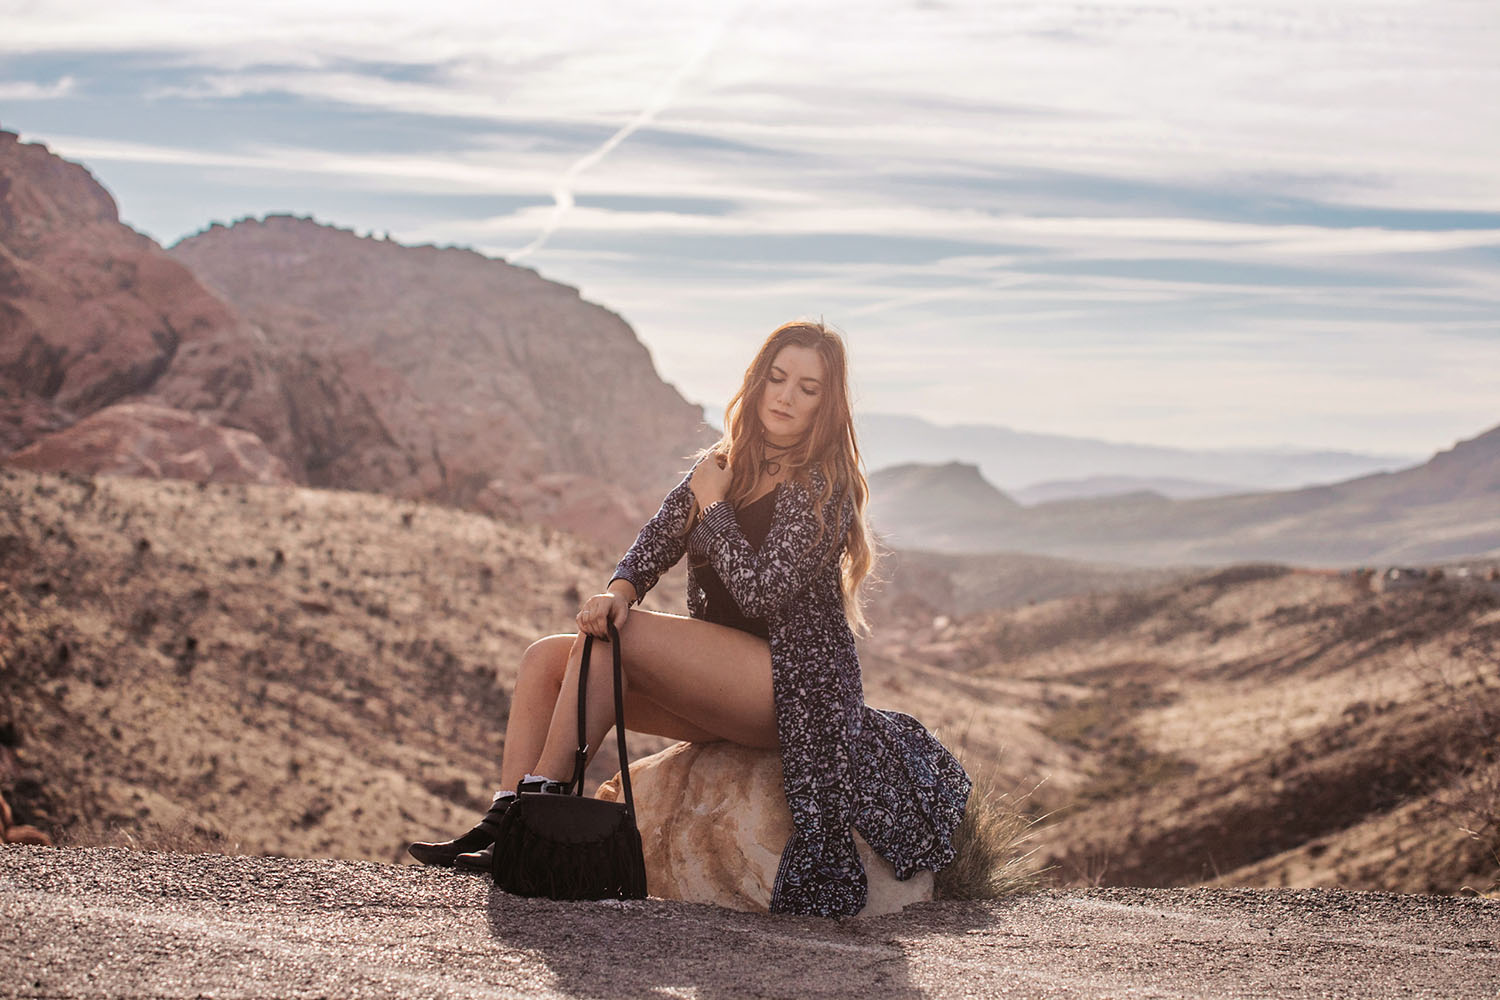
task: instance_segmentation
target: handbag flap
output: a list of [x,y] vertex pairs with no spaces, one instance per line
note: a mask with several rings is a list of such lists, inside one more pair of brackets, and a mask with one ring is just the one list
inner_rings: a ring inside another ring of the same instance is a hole
[[588,843],[607,839],[629,823],[628,813],[624,804],[577,796],[549,793],[522,793],[510,807],[506,819],[519,823],[538,836],[557,843]]

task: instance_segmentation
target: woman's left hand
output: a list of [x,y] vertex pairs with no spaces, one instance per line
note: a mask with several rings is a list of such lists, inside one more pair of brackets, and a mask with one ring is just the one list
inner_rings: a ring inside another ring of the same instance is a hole
[[691,482],[691,488],[700,508],[706,508],[711,504],[725,499],[731,479],[731,474],[725,458],[711,453],[698,463],[693,472]]

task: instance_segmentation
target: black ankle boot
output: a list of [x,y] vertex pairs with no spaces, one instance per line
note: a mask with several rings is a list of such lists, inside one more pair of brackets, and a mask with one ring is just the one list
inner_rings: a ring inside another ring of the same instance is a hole
[[[449,864],[460,870],[490,874],[494,867],[494,834],[492,831],[488,843],[482,849],[472,848],[468,852],[459,853]],[[572,788],[569,784],[539,777],[524,779],[518,786],[519,793],[568,794]],[[507,808],[513,798],[505,800]],[[491,816],[487,815],[485,822],[490,822]],[[498,825],[498,815],[493,821]]]
[[457,856],[479,851],[493,844],[499,823],[513,798],[508,796],[494,801],[486,814],[474,828],[459,837],[449,841],[440,843],[416,842],[408,845],[408,852],[414,859],[427,866],[454,867]]
[[495,847],[492,843],[481,850],[459,854],[453,862],[453,866],[456,870],[460,870],[488,874],[493,871]]

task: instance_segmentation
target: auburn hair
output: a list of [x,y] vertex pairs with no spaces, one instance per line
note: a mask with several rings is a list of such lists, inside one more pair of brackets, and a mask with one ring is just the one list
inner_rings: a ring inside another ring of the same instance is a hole
[[827,501],[841,489],[854,509],[840,559],[841,593],[847,618],[857,633],[867,630],[859,588],[873,568],[875,556],[866,516],[869,492],[852,418],[846,348],[840,335],[820,322],[796,321],[781,325],[769,335],[746,370],[743,382],[726,407],[723,437],[702,454],[726,458],[732,475],[725,499],[735,506],[742,506],[756,486],[766,451],[759,405],[768,382],[772,365],[782,348],[795,345],[816,351],[824,365],[823,391],[809,431],[792,449],[777,456],[790,478],[808,484],[808,470],[815,465],[821,469],[823,482],[821,494],[813,499],[820,532],[814,545],[821,543],[827,531],[823,513]]

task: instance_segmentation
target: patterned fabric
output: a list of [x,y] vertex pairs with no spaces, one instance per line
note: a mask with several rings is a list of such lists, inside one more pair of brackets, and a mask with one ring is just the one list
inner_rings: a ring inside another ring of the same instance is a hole
[[[642,597],[687,550],[712,566],[747,616],[764,617],[769,624],[774,696],[787,802],[795,829],[784,850],[771,903],[771,911],[835,917],[856,914],[866,903],[867,885],[851,831],[855,828],[904,880],[920,869],[940,870],[953,859],[952,836],[962,817],[972,783],[955,758],[915,718],[865,706],[855,642],[841,602],[839,558],[854,509],[839,490],[822,509],[826,530],[819,536],[814,497],[821,494],[825,481],[815,468],[806,483],[786,482],[778,492],[772,526],[758,552],[744,538],[732,509],[724,503],[711,508],[686,539],[683,533],[693,506],[690,475],[671,491],[615,569],[615,578],[628,580]],[[687,602],[691,616],[703,618],[702,593],[690,562]]]
[[[769,641],[770,631],[765,619],[746,616],[711,564],[699,561],[694,566],[698,588],[703,594],[705,620],[739,629]],[[774,490],[752,502],[735,508],[735,519],[747,541],[756,551],[762,546],[774,520],[776,491]]]

